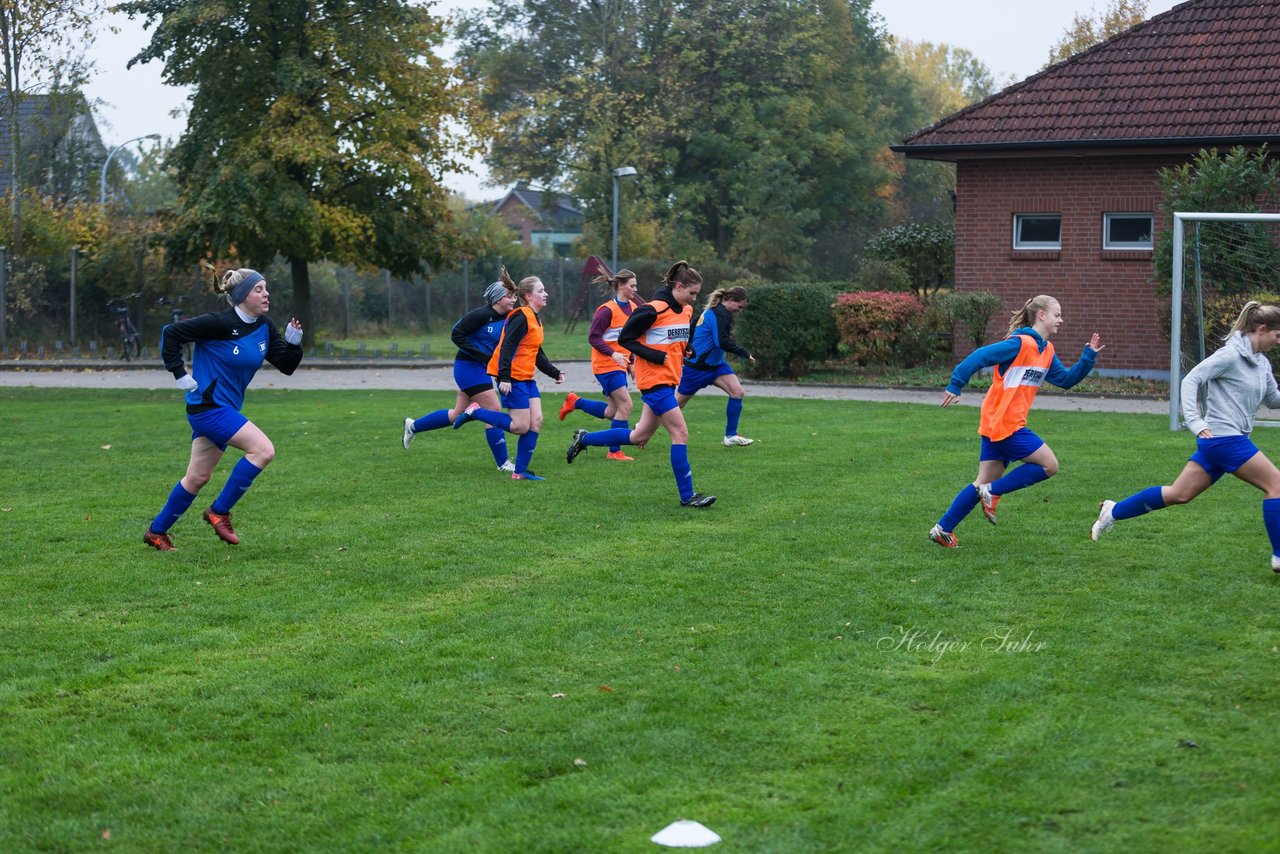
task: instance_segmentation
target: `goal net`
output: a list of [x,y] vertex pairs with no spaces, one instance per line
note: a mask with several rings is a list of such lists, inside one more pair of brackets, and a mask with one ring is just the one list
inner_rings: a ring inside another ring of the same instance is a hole
[[[1175,212],[1172,225],[1172,275],[1170,381],[1170,429],[1176,431],[1183,426],[1180,383],[1188,371],[1218,348],[1246,302],[1252,299],[1271,304],[1280,303],[1280,214]],[[1258,419],[1255,424],[1280,427],[1280,420]]]

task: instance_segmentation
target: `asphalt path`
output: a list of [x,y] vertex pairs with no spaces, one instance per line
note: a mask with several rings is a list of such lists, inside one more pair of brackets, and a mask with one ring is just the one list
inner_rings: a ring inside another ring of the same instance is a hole
[[[302,390],[397,390],[454,391],[451,362],[424,362],[417,366],[384,366],[328,360],[311,360],[310,368],[306,360],[293,376],[283,376],[266,365],[253,381],[252,388],[286,388]],[[0,387],[82,388],[99,389],[174,389],[172,376],[157,365],[120,367],[110,362],[53,363],[0,361]],[[943,389],[927,390],[743,381],[748,396],[827,400],[844,400],[939,405]],[[1035,407],[1041,410],[1168,414],[1168,399],[1075,395],[1048,390],[1037,396]],[[591,373],[589,361],[560,362],[567,380],[562,385],[540,375],[539,383],[544,393],[569,392],[599,394],[599,387]],[[963,395],[958,405],[978,406],[984,395],[978,391]],[[716,388],[701,393],[720,394]]]

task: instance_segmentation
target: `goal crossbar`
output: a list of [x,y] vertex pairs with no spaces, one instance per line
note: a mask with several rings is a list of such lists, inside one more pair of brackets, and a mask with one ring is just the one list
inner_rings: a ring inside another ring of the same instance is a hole
[[1184,283],[1183,258],[1185,227],[1187,223],[1212,222],[1280,222],[1280,213],[1271,213],[1174,212],[1173,217],[1171,335],[1170,370],[1170,430],[1177,431],[1182,427],[1180,394],[1181,376],[1181,345],[1182,303]]

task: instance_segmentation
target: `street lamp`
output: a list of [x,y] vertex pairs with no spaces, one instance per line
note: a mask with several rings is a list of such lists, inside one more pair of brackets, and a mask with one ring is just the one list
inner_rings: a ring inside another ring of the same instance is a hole
[[626,166],[613,169],[613,206],[612,229],[612,253],[611,274],[616,275],[617,271],[617,245],[618,223],[618,209],[619,179],[625,177],[632,177],[637,175],[637,171],[633,167]]
[[107,157],[101,169],[100,180],[100,207],[105,207],[106,185],[108,167],[115,154],[130,143],[146,139],[157,140],[161,140],[161,135],[157,133],[154,133],[132,138],[110,149]]

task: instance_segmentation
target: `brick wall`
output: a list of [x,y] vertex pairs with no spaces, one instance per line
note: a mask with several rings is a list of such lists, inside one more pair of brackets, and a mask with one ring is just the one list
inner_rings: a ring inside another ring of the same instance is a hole
[[[1157,236],[1165,227],[1158,210],[1157,169],[1186,162],[1177,156],[1133,156],[1024,159],[966,160],[957,164],[956,237],[956,287],[960,290],[983,290],[1000,294],[1007,306],[989,325],[987,338],[994,341],[1005,334],[1009,313],[1042,292],[1059,299],[1065,321],[1054,342],[1061,359],[1068,366],[1075,361],[1092,332],[1098,331],[1107,347],[1098,361],[1101,368],[1148,372],[1167,371],[1169,345],[1156,292],[1151,251],[1103,251],[1103,213],[1153,212]],[[1061,250],[1052,252],[1013,250],[1013,215],[1017,213],[1061,213]],[[957,336],[957,358],[970,351],[964,336]]]

